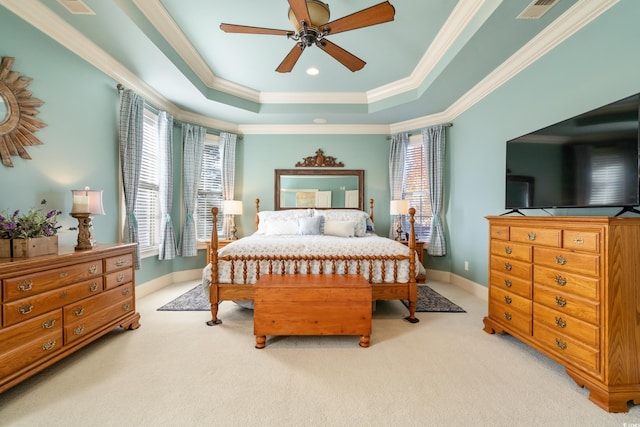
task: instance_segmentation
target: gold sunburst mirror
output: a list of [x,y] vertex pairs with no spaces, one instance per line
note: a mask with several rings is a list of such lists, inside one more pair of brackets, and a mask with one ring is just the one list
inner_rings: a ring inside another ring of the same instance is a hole
[[25,147],[44,144],[32,134],[47,125],[35,117],[40,112],[36,109],[45,103],[41,100],[31,97],[32,93],[26,89],[33,79],[25,76],[20,76],[19,72],[11,70],[15,57],[0,57],[0,157],[4,166],[13,167],[11,156],[19,156],[24,159],[31,159]]

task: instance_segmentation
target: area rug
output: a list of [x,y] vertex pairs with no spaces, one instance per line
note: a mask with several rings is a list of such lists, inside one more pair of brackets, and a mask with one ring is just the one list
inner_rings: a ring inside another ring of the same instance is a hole
[[[455,304],[426,285],[418,285],[418,291],[417,312],[466,312],[462,308]],[[160,308],[157,309],[160,311],[209,311],[209,303],[204,294],[201,286],[198,285]],[[403,300],[403,305],[408,306],[408,302]]]

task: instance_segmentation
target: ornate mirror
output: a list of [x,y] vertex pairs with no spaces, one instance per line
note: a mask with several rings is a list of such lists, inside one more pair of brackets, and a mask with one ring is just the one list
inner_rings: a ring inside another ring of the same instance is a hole
[[275,210],[290,209],[323,208],[343,209],[348,208],[364,210],[364,170],[343,170],[292,169],[286,170],[278,168],[275,172]]
[[27,146],[43,144],[40,140],[31,134],[47,125],[34,117],[40,112],[36,108],[44,104],[42,100],[31,98],[31,92],[25,89],[32,81],[30,77],[20,76],[19,72],[11,70],[14,62],[14,57],[0,57],[0,155],[2,162],[5,166],[14,167],[10,156],[19,156],[24,159],[31,159],[25,148]]

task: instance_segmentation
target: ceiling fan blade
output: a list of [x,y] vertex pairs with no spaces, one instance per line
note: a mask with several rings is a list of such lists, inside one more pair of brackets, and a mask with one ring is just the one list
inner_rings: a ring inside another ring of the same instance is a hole
[[298,23],[305,21],[309,26],[311,22],[307,4],[305,0],[288,0],[290,7],[294,14]]
[[230,33],[262,34],[269,35],[282,35],[286,36],[290,35],[294,35],[294,32],[290,30],[283,30],[257,27],[238,25],[222,23],[220,26],[221,30]]
[[326,52],[331,56],[341,63],[346,67],[353,72],[357,71],[363,68],[367,63],[335,44],[331,42],[326,39],[324,39],[316,45]]
[[277,72],[284,73],[291,72],[296,63],[300,57],[306,46],[302,43],[297,43],[287,55],[281,63],[276,70]]
[[395,8],[387,1],[384,2],[370,7],[330,22],[323,26],[323,29],[329,29],[329,35],[360,28],[380,24],[394,20]]

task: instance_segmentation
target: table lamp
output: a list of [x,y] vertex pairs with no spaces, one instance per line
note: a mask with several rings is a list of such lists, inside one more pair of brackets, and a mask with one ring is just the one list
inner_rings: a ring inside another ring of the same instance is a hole
[[391,200],[390,205],[390,214],[396,216],[396,241],[403,241],[402,234],[402,227],[401,216],[408,213],[409,205],[408,200]]
[[94,245],[92,234],[92,228],[91,215],[105,215],[102,202],[102,190],[92,190],[88,187],[82,190],[72,190],[73,203],[70,215],[78,220],[78,234],[76,250],[85,250],[92,249]]
[[236,234],[237,231],[235,223],[235,215],[242,215],[243,209],[242,201],[230,200],[223,200],[223,214],[231,216],[231,235],[230,240],[237,240],[238,238]]

